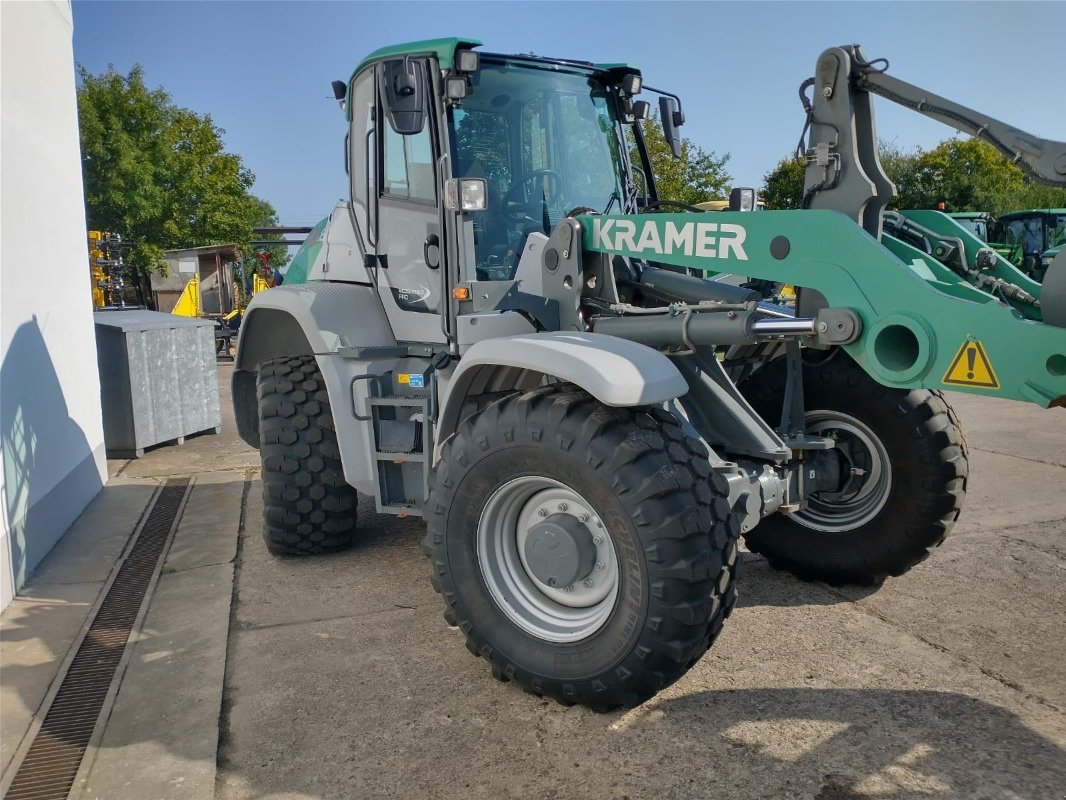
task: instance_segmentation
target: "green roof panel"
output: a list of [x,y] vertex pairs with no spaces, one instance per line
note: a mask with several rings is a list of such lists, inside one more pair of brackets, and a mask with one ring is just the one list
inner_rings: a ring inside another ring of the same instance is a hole
[[448,69],[453,68],[455,52],[461,47],[465,49],[476,47],[482,44],[480,40],[461,37],[444,38],[418,41],[390,46],[381,48],[373,52],[361,61],[352,74],[353,78],[367,65],[380,60],[411,55],[430,55],[436,58],[441,68]]

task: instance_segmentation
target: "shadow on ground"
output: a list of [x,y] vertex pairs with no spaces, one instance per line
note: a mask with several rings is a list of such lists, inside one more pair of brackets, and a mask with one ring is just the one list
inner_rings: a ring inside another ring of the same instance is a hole
[[727,743],[737,757],[729,764],[716,765],[741,786],[745,772],[760,775],[759,783],[774,781],[783,795],[792,787],[819,800],[848,800],[862,798],[961,797],[1050,798],[1066,784],[1066,753],[1057,745],[1026,727],[1011,712],[965,695],[936,691],[782,688],[701,692],[665,701],[656,706],[664,714],[659,726],[665,738],[688,742],[695,757],[701,742]]

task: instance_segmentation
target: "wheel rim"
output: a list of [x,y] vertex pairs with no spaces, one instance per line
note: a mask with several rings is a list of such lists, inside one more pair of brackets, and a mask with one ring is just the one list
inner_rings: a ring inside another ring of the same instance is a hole
[[835,449],[841,461],[841,484],[839,490],[833,492],[821,491],[813,493],[808,499],[807,507],[791,516],[800,524],[817,530],[836,533],[854,530],[866,524],[879,514],[887,502],[892,486],[892,468],[887,451],[880,439],[870,428],[857,419],[841,412],[820,410],[808,412],[805,417],[807,433],[816,436],[828,436],[837,442]]
[[[484,582],[494,600],[509,619],[529,634],[551,642],[573,642],[589,637],[606,623],[616,603],[618,588],[618,564],[611,536],[590,503],[577,492],[558,481],[540,476],[524,476],[510,481],[499,487],[486,502],[478,523],[477,538],[478,561]],[[569,526],[586,531],[595,549],[594,563],[587,575],[580,576],[568,587],[549,585],[535,575],[527,555],[525,546],[533,528],[555,514],[574,518],[581,526],[567,520]]]

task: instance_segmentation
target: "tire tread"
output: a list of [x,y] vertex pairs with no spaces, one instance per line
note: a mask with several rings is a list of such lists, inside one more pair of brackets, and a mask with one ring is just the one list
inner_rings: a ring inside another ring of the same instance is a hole
[[[696,465],[707,462],[707,453],[698,441],[687,439],[673,416],[658,408],[608,408],[574,386],[559,384],[501,398],[479,413],[467,418],[443,445],[441,458],[431,476],[426,511],[427,531],[421,547],[433,565],[432,585],[446,602],[445,618],[463,631],[469,651],[489,661],[493,676],[519,684],[528,691],[569,705],[581,704],[600,712],[638,705],[683,675],[713,643],[735,603],[737,559],[729,558],[739,534],[739,523],[724,500],[729,491],[724,477]],[[485,638],[451,585],[445,531],[452,490],[485,443],[495,440],[536,442],[563,452],[577,453],[615,493],[634,522],[645,554],[649,591],[647,619],[631,652],[606,672],[581,681],[536,674],[508,658]],[[696,491],[702,482],[709,482],[712,492]]]
[[275,358],[260,365],[257,382],[264,510],[264,538],[269,552],[280,555],[310,555],[340,550],[350,546],[355,532],[357,493],[344,479],[326,387],[313,355]]
[[[876,384],[847,354],[839,353],[815,366],[805,365],[804,384],[816,383],[821,391],[827,389],[844,394],[865,393],[871,403],[892,404],[892,411],[910,432],[909,448],[913,448],[926,470],[922,483],[924,497],[908,499],[920,508],[919,523],[899,533],[890,552],[864,553],[856,548],[851,558],[821,558],[813,552],[786,552],[775,535],[782,525],[799,526],[790,520],[777,517],[765,520],[744,537],[749,550],[764,555],[772,568],[789,572],[804,580],[824,581],[832,585],[878,585],[890,576],[899,576],[926,559],[932,550],[942,544],[960,515],[965,497],[968,474],[968,446],[956,413],[940,391],[893,389]],[[741,391],[757,411],[773,422],[771,410],[776,406],[779,412],[785,388],[783,359],[769,365],[740,386]]]

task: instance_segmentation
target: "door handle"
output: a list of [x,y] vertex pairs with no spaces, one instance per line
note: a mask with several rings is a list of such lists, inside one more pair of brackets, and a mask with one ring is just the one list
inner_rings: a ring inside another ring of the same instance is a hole
[[[423,251],[425,265],[431,269],[437,269],[440,264],[440,242],[439,237],[435,234],[430,234],[425,238]],[[431,248],[436,248],[436,256],[431,256]]]

